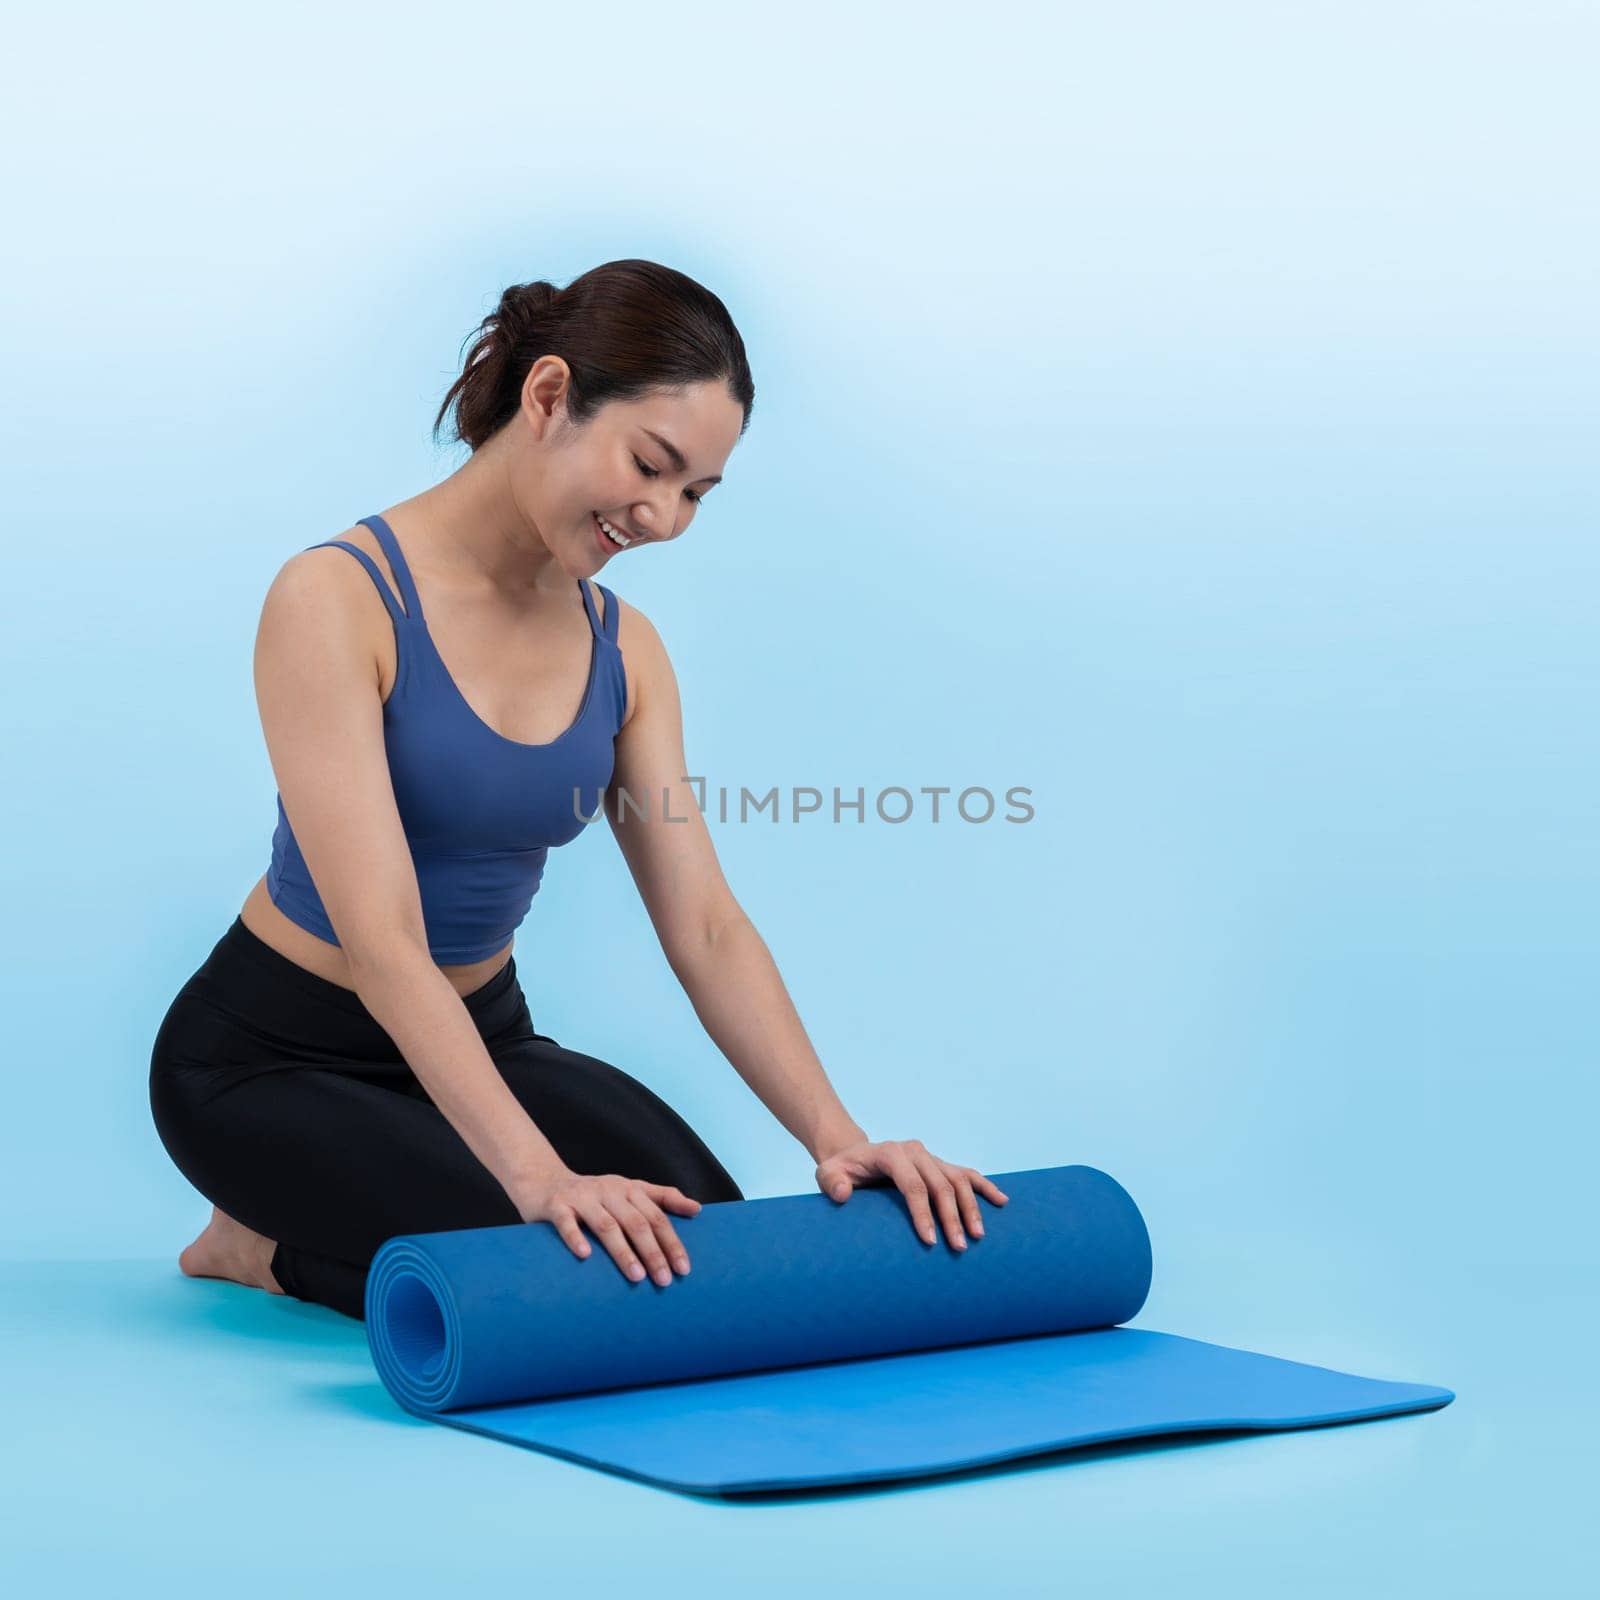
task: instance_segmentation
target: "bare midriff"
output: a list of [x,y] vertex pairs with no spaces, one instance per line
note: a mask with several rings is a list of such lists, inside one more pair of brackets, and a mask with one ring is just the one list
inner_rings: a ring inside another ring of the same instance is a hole
[[[255,883],[238,914],[245,927],[270,947],[309,972],[353,991],[357,988],[351,978],[348,959],[341,947],[331,944],[293,922],[271,900],[264,876]],[[462,996],[467,995],[489,981],[511,958],[511,946],[473,964],[439,964],[440,970]]]

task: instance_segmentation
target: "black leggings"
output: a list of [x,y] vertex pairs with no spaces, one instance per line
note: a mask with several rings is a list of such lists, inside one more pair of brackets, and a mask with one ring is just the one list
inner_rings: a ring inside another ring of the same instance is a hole
[[[354,992],[310,972],[267,945],[236,918],[171,1004],[153,1044],[149,1083],[152,1112],[161,1141],[184,1177],[226,1214],[277,1243],[271,1271],[287,1293],[361,1319],[368,1264],[391,1235],[513,1224],[522,1220],[511,1199],[431,1100],[395,1044]],[[504,1080],[569,1168],[580,1173],[612,1173],[678,1187],[703,1204],[745,1198],[732,1178],[688,1124],[644,1084],[603,1060],[571,1050],[534,1031],[513,959],[463,1001]]]

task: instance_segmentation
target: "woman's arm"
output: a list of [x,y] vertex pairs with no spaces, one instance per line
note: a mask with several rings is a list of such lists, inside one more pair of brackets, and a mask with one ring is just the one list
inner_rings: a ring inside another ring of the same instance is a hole
[[636,607],[625,605],[619,613],[619,645],[624,648],[632,706],[616,741],[616,763],[605,806],[607,817],[671,967],[710,1037],[752,1090],[818,1162],[868,1138],[841,1103],[807,1035],[768,948],[727,885],[686,771],[678,688],[667,653],[654,627]]
[[260,619],[253,664],[257,699],[269,756],[287,816],[349,965],[358,996],[392,1038],[432,1100],[520,1210],[526,1193],[566,1167],[500,1075],[461,998],[430,956],[415,871],[394,796],[386,758],[375,630],[391,626],[372,584],[347,551],[314,547],[289,558],[269,588]]
[[726,921],[715,925],[704,940],[691,943],[677,954],[673,968],[706,1031],[754,1092],[820,1165],[837,1152],[868,1141],[868,1135],[846,1111],[814,1050],[764,940],[742,910],[736,908]]

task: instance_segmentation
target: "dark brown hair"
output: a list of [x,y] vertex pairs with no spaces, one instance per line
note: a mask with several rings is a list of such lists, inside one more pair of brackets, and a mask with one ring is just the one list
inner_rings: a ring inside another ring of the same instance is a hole
[[516,415],[527,370],[540,355],[559,355],[570,369],[566,409],[572,424],[581,424],[608,401],[632,399],[653,389],[686,387],[699,382],[723,380],[744,413],[741,438],[749,423],[755,393],[743,342],[722,300],[686,274],[644,259],[622,259],[602,264],[575,278],[562,290],[543,280],[507,287],[496,309],[480,323],[463,370],[446,394],[433,427],[434,439],[453,403],[455,435],[474,451]]

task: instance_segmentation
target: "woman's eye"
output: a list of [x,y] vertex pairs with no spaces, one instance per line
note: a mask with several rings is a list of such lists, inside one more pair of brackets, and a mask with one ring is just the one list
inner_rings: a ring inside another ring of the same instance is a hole
[[[634,455],[635,464],[642,473],[649,478],[654,478],[660,475],[658,470],[653,468]],[[704,496],[690,491],[685,491],[688,498],[695,504],[700,503]]]

